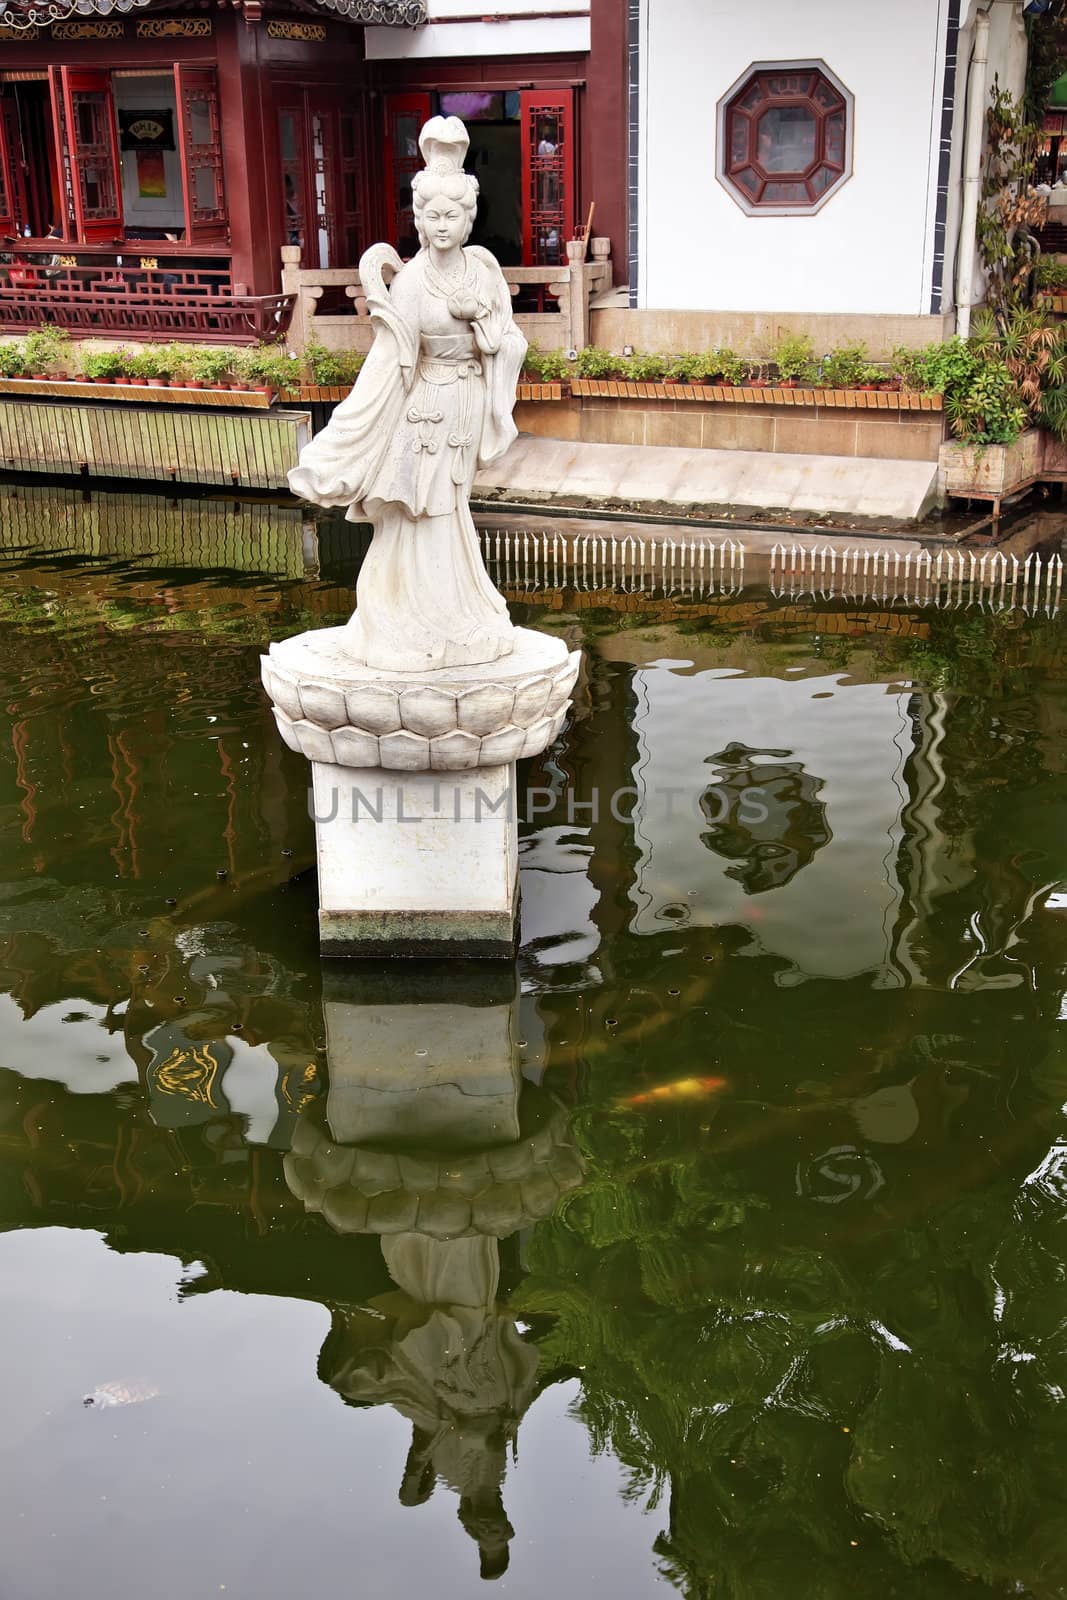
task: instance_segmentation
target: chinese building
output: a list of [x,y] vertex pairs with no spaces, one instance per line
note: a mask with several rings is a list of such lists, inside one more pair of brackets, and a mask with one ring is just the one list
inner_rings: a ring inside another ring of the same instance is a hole
[[0,228],[8,257],[0,283],[0,327],[32,327],[45,316],[82,333],[234,338],[272,331],[284,319],[279,290],[281,246],[297,246],[304,269],[352,267],[369,243],[384,237],[409,256],[416,249],[410,201],[419,126],[434,113],[461,115],[471,128],[469,167],[479,178],[481,197],[473,241],[493,248],[506,266],[565,263],[565,245],[595,200],[598,232],[612,234],[617,255],[625,246],[625,19],[618,1],[507,0],[496,18],[474,17],[460,0],[264,0],[184,6],[161,0],[78,0],[66,20],[35,0],[7,0],[0,24]]

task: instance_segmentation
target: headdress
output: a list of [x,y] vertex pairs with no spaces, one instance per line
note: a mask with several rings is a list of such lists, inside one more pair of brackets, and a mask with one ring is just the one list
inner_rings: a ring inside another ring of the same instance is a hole
[[443,117],[435,116],[424,125],[419,136],[419,147],[428,173],[443,176],[461,173],[469,144],[469,137],[462,121],[456,116]]

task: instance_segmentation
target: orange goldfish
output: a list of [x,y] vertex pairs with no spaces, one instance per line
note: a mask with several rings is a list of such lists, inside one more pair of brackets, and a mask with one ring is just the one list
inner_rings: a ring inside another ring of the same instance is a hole
[[720,1092],[728,1087],[726,1078],[715,1076],[685,1077],[624,1098],[620,1103],[628,1107],[639,1107],[701,1098]]

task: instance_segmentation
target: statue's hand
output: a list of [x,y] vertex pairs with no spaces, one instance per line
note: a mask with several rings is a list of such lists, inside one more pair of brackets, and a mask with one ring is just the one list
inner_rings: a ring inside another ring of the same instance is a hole
[[486,314],[487,308],[473,295],[469,293],[462,293],[450,297],[447,302],[447,307],[451,315],[459,320],[472,321]]

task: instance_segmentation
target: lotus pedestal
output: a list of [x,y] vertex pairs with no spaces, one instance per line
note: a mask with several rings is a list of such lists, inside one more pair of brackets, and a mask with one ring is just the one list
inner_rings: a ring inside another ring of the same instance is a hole
[[270,647],[261,671],[283,741],[312,762],[321,953],[333,956],[510,957],[515,949],[518,893],[516,761],[539,754],[556,738],[567,711],[581,656],[558,638],[519,628],[513,653],[495,663],[417,673],[392,673],[366,667],[347,655],[344,627],[303,634]]

